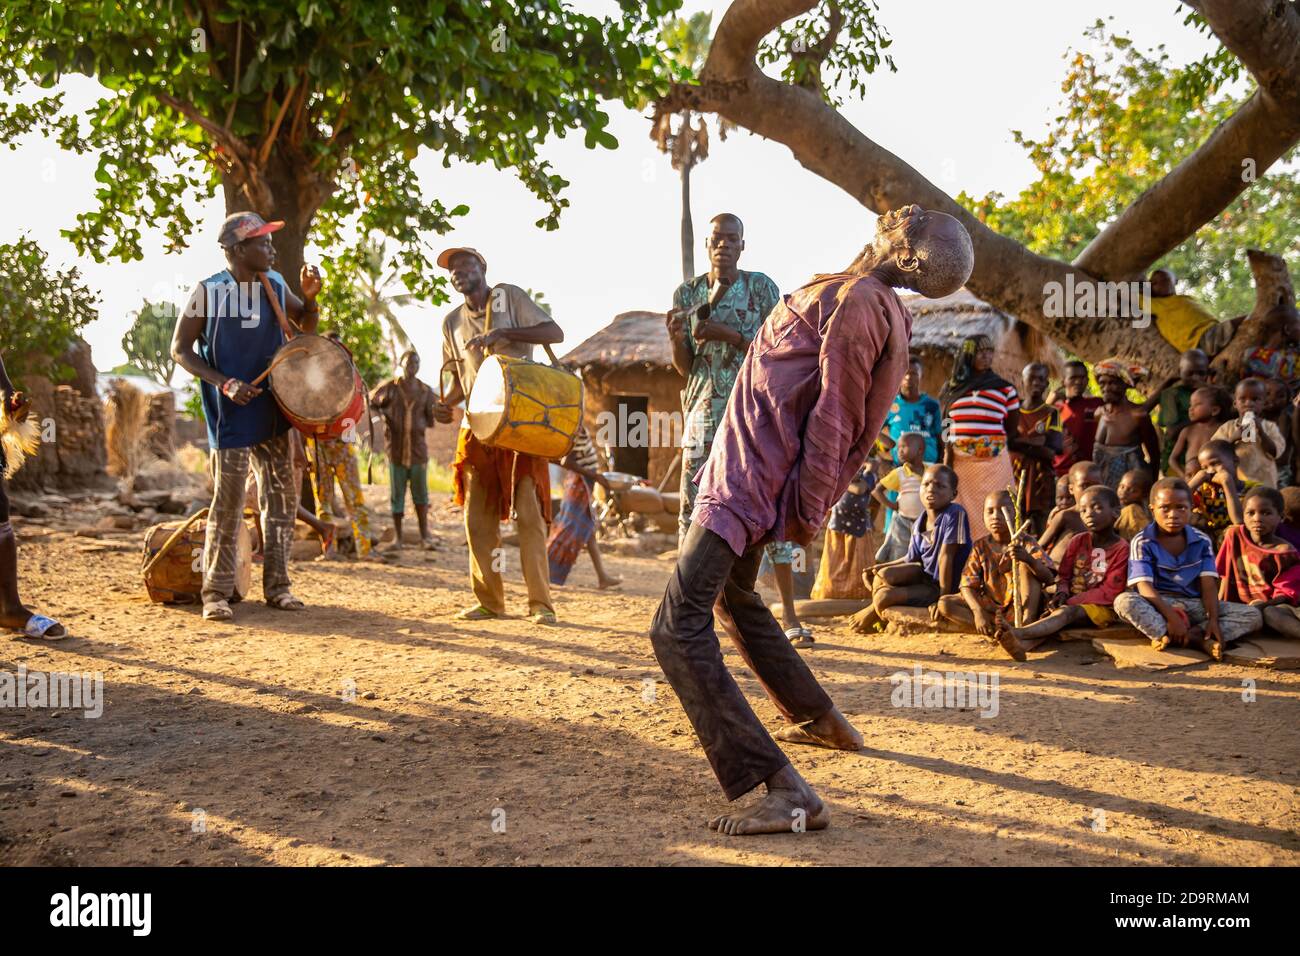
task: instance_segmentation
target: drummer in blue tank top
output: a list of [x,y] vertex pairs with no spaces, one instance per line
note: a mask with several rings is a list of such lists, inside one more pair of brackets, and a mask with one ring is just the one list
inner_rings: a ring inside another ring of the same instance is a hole
[[235,571],[235,548],[250,462],[257,473],[264,534],[263,592],[269,606],[284,610],[300,610],[305,605],[290,593],[287,559],[296,508],[289,425],[268,389],[250,384],[265,372],[286,338],[261,280],[264,275],[284,315],[304,332],[314,332],[320,319],[316,298],[322,284],[317,268],[304,265],[300,277],[302,300],[290,290],[283,277],[272,269],[274,257],[271,234],[283,227],[283,221],[267,222],[254,212],[242,212],[226,217],[218,240],[225,252],[228,267],[197,284],[175,328],[171,354],[178,364],[199,379],[213,465],[214,494],[208,517],[204,555],[203,618],[230,621]]

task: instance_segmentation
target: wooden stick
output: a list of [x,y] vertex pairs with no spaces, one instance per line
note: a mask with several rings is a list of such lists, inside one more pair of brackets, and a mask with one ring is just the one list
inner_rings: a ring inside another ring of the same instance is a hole
[[141,570],[142,576],[146,577],[155,565],[170,552],[173,547],[190,527],[199,520],[207,517],[209,509],[204,507],[192,515],[180,526],[168,538],[153,557],[146,561]]
[[260,383],[268,377],[276,366],[280,364],[292,354],[301,353],[305,353],[309,351],[305,346],[288,349],[276,356],[265,371],[258,376],[249,384],[254,387],[258,387]]

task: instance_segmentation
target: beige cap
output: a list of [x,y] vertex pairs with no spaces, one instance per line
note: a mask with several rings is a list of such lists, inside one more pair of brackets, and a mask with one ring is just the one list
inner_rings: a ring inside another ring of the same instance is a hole
[[450,260],[455,254],[466,253],[472,255],[478,259],[485,271],[486,269],[486,261],[483,255],[475,249],[471,247],[453,247],[444,250],[438,256],[436,262],[439,267],[446,269],[450,268]]

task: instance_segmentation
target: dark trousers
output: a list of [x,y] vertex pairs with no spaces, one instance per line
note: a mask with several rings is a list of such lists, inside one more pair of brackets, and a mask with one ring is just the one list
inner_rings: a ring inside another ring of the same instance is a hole
[[815,720],[831,710],[833,705],[754,588],[764,548],[754,546],[738,558],[723,538],[693,522],[683,540],[674,573],[652,623],[651,638],[658,662],[682,704],[728,799],[735,800],[790,763],[753,711],[725,665],[714,625],[714,605],[719,593],[738,633],[732,636],[742,656],[786,719],[798,723]]

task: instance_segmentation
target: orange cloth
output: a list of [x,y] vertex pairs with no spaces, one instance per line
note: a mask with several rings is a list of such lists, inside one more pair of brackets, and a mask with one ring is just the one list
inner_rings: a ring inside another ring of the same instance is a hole
[[[478,474],[480,480],[499,501],[501,521],[510,521],[515,488],[522,479],[529,476],[533,478],[543,518],[548,525],[552,519],[548,461],[542,458],[484,445],[467,429],[460,429],[453,463],[455,499],[457,505],[464,506],[467,480],[464,474],[466,467],[472,467]],[[511,489],[509,494],[503,494],[505,489]]]

